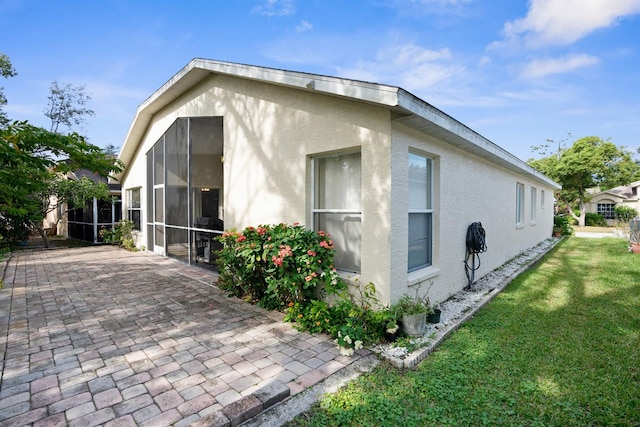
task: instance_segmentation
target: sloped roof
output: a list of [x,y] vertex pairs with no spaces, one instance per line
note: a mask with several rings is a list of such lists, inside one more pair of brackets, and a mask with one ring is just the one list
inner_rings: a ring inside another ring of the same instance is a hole
[[[603,191],[593,194],[593,198],[608,195],[616,197],[621,199],[628,200],[638,200],[638,192],[637,188],[640,188],[640,181],[635,181],[626,186],[620,186],[616,187]],[[636,193],[634,195],[633,189],[636,188]]]
[[121,149],[119,158],[127,165],[134,156],[148,126],[154,114],[191,88],[212,74],[228,75],[322,94],[385,107],[392,111],[392,120],[416,129],[517,173],[559,189],[560,185],[534,169],[526,163],[458,121],[414,95],[399,87],[321,75],[197,58],[188,64],[170,79],[139,106]]

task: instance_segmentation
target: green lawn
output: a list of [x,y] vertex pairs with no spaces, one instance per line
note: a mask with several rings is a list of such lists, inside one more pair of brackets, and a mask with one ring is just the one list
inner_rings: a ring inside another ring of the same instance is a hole
[[497,426],[640,426],[640,256],[627,252],[627,241],[620,239],[592,239],[570,238],[562,242],[534,269],[522,275],[474,318],[448,339],[414,371],[400,371],[385,363],[334,394],[325,396],[312,410],[296,418],[290,426],[326,426],[346,425],[367,426],[484,425]]

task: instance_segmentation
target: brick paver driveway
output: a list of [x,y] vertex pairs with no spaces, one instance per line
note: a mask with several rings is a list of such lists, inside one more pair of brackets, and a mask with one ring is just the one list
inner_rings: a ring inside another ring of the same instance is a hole
[[279,401],[324,379],[364,354],[349,358],[340,355],[328,337],[301,333],[281,321],[282,316],[230,298],[211,284],[215,277],[209,272],[148,253],[132,253],[109,246],[87,248],[19,251],[14,253],[6,268],[4,288],[0,292],[0,353],[3,357],[0,390],[0,425],[83,425],[123,426],[128,425],[235,425]]

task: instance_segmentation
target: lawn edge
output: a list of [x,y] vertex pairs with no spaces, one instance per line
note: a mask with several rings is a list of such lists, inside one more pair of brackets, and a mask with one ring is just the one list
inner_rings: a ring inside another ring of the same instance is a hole
[[461,327],[464,323],[473,318],[476,313],[492,300],[514,280],[523,273],[536,266],[540,260],[556,247],[565,238],[563,237],[558,239],[544,252],[537,255],[529,262],[522,266],[500,282],[493,290],[488,293],[475,305],[467,312],[453,321],[450,325],[437,332],[434,339],[428,346],[420,348],[403,358],[394,357],[380,352],[380,356],[399,369],[415,369],[421,361],[425,359],[432,352],[452,333]]

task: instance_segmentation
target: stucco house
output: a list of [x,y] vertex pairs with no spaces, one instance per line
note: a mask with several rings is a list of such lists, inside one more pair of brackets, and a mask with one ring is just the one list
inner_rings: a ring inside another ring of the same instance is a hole
[[336,265],[346,276],[359,278],[362,283],[374,282],[383,303],[394,302],[421,284],[428,285],[432,303],[444,300],[467,285],[464,266],[466,230],[470,224],[479,220],[485,228],[488,251],[482,255],[478,278],[551,235],[553,222],[553,192],[559,185],[460,122],[399,87],[305,73],[195,58],[139,106],[119,155],[127,169],[119,176],[124,194],[123,217],[140,217],[137,244],[157,253],[193,264],[211,263],[212,238],[226,229],[270,224],[299,222],[310,228],[330,232],[337,248]]
[[615,187],[608,190],[602,191],[597,190],[592,192],[592,196],[587,204],[587,212],[602,214],[609,224],[613,225],[615,218],[615,208],[618,206],[627,206],[640,212],[640,181],[635,181],[628,185]]

